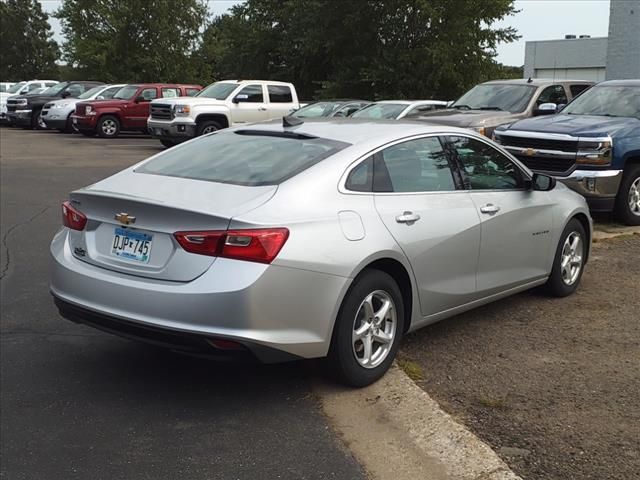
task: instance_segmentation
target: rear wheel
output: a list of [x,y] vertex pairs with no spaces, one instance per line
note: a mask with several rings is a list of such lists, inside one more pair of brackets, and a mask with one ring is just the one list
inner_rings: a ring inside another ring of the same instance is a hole
[[118,119],[114,116],[109,115],[105,115],[98,120],[97,131],[98,135],[103,138],[114,138],[119,135],[120,127],[120,123]]
[[615,211],[615,216],[619,221],[628,225],[640,225],[640,165],[631,165],[625,170],[616,200]]
[[336,321],[327,362],[331,372],[339,381],[350,386],[361,387],[371,384],[383,376],[393,362],[400,343],[404,325],[404,307],[401,293],[397,284],[391,276],[379,270],[367,270],[359,276],[345,297]]
[[198,123],[197,132],[197,136],[199,136],[214,132],[221,129],[220,125],[217,122],[213,121],[205,121],[199,124]]
[[587,252],[586,233],[583,226],[578,220],[574,218],[567,225],[562,234],[557,248],[552,270],[551,274],[545,286],[548,293],[553,296],[560,297],[564,297],[574,293],[580,282],[584,267]]
[[73,133],[73,128],[72,123],[71,114],[70,114],[67,119],[65,125],[65,127],[58,130],[62,133]]
[[176,143],[172,141],[168,140],[161,139],[160,141],[162,145],[166,147],[166,148],[170,148],[176,145]]

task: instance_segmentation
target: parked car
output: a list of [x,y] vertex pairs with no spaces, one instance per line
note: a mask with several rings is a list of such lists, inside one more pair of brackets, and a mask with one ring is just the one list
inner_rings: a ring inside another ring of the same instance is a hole
[[544,104],[553,103],[563,106],[592,85],[592,82],[578,80],[524,79],[513,79],[511,80],[497,80],[483,83],[475,86],[452,104],[450,108],[436,112],[428,112],[423,115],[412,116],[412,120],[422,120],[430,123],[468,128],[490,137],[497,126],[532,116],[552,114],[557,111],[540,107]]
[[371,103],[371,102],[363,100],[345,99],[338,99],[336,100],[322,100],[303,106],[292,114],[292,116],[300,118],[337,117],[349,117],[358,110]]
[[0,82],[0,93],[5,93],[11,86],[15,85],[15,82]]
[[293,84],[273,81],[247,80],[240,81],[232,80],[213,83],[191,98],[158,99],[152,102],[150,115],[147,124],[152,137],[159,139],[164,146],[169,147],[191,138],[235,125],[258,122],[288,115],[299,108],[297,93]]
[[585,199],[548,176],[535,174],[492,141],[469,130],[396,121],[354,121],[343,119],[302,120],[290,117],[280,121],[237,127],[202,137],[167,150],[92,185],[72,192],[62,207],[64,228],[52,240],[52,293],[62,316],[114,333],[197,355],[249,355],[266,362],[326,356],[335,375],[349,385],[362,386],[375,381],[390,367],[404,333],[517,292],[544,285],[551,294],[565,297],[576,290],[589,255],[592,225]]
[[43,121],[47,128],[56,129],[64,133],[72,133],[73,131],[71,115],[75,112],[76,104],[81,101],[90,100],[104,100],[111,99],[125,84],[118,84],[116,85],[99,85],[88,90],[76,98],[66,98],[47,103],[43,107],[41,116]]
[[198,85],[168,84],[148,84],[132,84],[121,88],[110,100],[90,101],[84,101],[76,104],[76,112],[71,116],[73,126],[84,135],[89,136],[99,135],[104,138],[115,138],[123,131],[140,131],[147,134],[147,119],[149,115],[151,100],[162,97],[166,102],[169,98],[183,97],[203,89]]
[[422,100],[418,101],[408,100],[388,100],[386,101],[381,101],[369,104],[351,115],[354,118],[381,119],[400,119],[420,113],[425,113],[431,111],[445,109],[448,102],[435,100]]
[[23,128],[40,129],[47,128],[41,117],[42,108],[45,104],[58,99],[75,98],[95,86],[103,84],[102,82],[88,81],[75,81],[58,83],[41,92],[11,97],[7,101],[7,115],[10,121],[15,125],[22,126]]
[[[592,211],[613,211],[620,221],[629,225],[640,225],[640,80],[604,81],[587,91],[563,109],[560,114],[548,117],[523,120],[495,130],[495,140],[533,170],[552,175],[574,190],[585,196]],[[540,108],[557,109],[555,104],[542,104]]]
[[25,81],[14,84],[4,91],[0,91],[0,123],[9,123],[7,115],[7,99],[10,97],[31,93],[33,94],[38,93],[44,89],[54,85],[59,82],[51,80],[34,80],[30,81]]

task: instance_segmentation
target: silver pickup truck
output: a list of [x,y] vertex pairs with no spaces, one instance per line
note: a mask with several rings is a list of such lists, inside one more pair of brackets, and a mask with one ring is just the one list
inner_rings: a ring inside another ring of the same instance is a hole
[[424,121],[431,123],[472,129],[490,138],[497,126],[538,115],[554,114],[575,97],[593,85],[593,82],[578,80],[527,79],[513,79],[490,81],[477,85],[463,95],[447,109],[407,117],[407,119]]

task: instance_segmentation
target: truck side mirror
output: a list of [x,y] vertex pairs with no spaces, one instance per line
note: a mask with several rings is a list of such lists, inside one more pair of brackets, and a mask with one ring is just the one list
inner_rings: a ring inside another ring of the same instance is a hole
[[538,106],[533,112],[534,116],[543,115],[549,115],[557,113],[558,109],[558,105],[555,103],[550,102],[548,103],[544,103]]
[[238,94],[233,98],[232,102],[236,104],[241,103],[239,102],[244,102],[248,101],[249,96],[246,94]]

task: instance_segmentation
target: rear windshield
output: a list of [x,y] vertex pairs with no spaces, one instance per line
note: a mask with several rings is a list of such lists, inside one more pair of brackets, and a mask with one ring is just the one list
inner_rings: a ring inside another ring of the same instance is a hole
[[347,143],[288,132],[271,132],[252,130],[240,130],[218,132],[170,149],[135,170],[140,173],[146,173],[249,186],[276,185],[294,176],[322,160],[349,146]]

